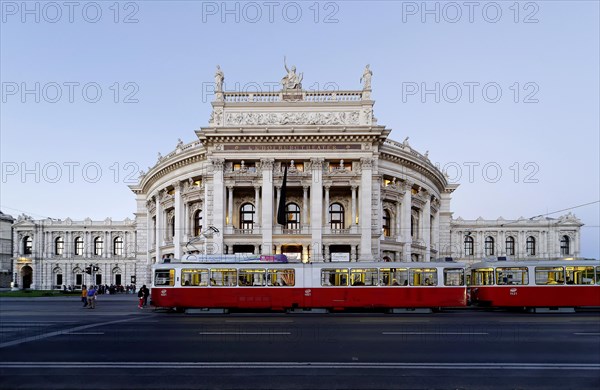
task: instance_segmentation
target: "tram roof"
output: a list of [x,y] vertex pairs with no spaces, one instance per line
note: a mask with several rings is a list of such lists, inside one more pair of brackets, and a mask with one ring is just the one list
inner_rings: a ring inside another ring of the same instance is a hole
[[536,266],[545,266],[549,267],[556,266],[600,266],[600,261],[596,259],[584,258],[559,258],[555,259],[532,260],[528,259],[521,260],[519,259],[505,260],[491,259],[475,263],[470,266],[471,269],[479,268],[502,267]]

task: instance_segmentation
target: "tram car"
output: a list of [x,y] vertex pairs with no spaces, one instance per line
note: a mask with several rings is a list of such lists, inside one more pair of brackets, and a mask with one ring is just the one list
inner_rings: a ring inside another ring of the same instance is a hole
[[481,307],[508,308],[561,308],[600,307],[600,260],[549,260],[547,261],[487,261],[474,264],[470,267],[471,273],[471,281],[470,292],[472,304]]
[[334,311],[349,309],[380,309],[464,307],[468,304],[465,277],[466,265],[454,262],[396,263],[389,262],[331,263],[240,262],[172,262],[153,265],[153,282],[151,292],[152,306],[181,310],[191,308],[214,309],[256,309],[280,311],[298,309],[326,309]]

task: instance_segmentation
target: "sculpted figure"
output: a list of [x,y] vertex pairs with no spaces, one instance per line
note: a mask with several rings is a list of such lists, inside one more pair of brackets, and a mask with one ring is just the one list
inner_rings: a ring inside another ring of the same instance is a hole
[[281,82],[284,89],[301,89],[301,82],[303,77],[302,73],[296,75],[296,67],[292,65],[291,70],[287,68],[286,59],[284,56],[284,65],[287,75],[282,78]]
[[371,84],[372,72],[369,68],[369,64],[367,64],[360,80],[360,82],[363,82],[363,90],[371,90]]
[[218,92],[222,92],[224,78],[224,74],[219,65],[217,65],[217,69],[215,75],[215,91]]

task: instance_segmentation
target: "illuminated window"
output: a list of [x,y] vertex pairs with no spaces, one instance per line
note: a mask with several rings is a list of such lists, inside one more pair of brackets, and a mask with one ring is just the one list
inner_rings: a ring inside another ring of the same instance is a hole
[[113,254],[117,256],[122,256],[123,254],[123,239],[119,236],[113,240]]
[[379,285],[384,286],[408,286],[408,270],[404,268],[382,268],[379,272]]
[[79,236],[75,238],[74,243],[75,251],[75,255],[80,256],[82,256],[84,251],[84,245],[83,238]]
[[94,240],[94,255],[99,256],[101,256],[103,253],[103,239],[100,237],[96,237]]
[[237,269],[211,269],[211,273],[210,284],[212,286],[237,286]]
[[525,267],[500,267],[496,269],[496,279],[498,285],[526,285],[529,283],[528,276],[528,269]]
[[64,251],[64,241],[62,237],[57,237],[55,240],[55,246],[54,251],[55,255],[63,255]]
[[181,269],[181,286],[207,286],[209,279],[209,273],[208,269]]
[[535,283],[538,285],[549,285],[564,284],[564,271],[563,267],[535,267]]
[[348,286],[348,269],[321,269],[321,286]]
[[351,286],[377,286],[378,282],[378,270],[375,268],[368,268],[366,269],[351,269],[350,276]]
[[269,286],[295,286],[295,273],[294,269],[269,269],[267,278]]
[[479,268],[477,269],[473,269],[471,273],[471,279],[472,285],[478,286],[485,285],[494,285],[494,272],[493,268]]
[[238,276],[239,286],[245,287],[256,286],[265,286],[266,282],[266,271],[263,269],[239,269]]
[[437,269],[433,268],[424,268],[422,269],[409,269],[409,280],[411,286],[437,286]]

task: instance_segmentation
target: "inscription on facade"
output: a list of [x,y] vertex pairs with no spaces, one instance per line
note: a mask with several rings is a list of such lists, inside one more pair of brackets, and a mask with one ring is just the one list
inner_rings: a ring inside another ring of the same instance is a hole
[[313,145],[309,144],[305,145],[287,144],[272,145],[248,144],[242,144],[238,145],[223,145],[223,149],[226,151],[286,151],[300,150],[298,151],[307,150],[336,150],[340,151],[345,150],[361,150],[361,144],[315,144]]

